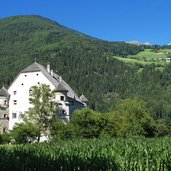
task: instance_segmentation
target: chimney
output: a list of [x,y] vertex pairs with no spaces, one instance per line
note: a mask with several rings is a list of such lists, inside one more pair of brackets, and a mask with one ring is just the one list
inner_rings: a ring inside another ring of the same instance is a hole
[[47,68],[48,73],[50,73],[50,63],[48,61]]
[[54,73],[52,69],[51,71],[51,75],[54,76]]
[[60,77],[59,75],[59,81],[61,84],[62,79],[61,75]]

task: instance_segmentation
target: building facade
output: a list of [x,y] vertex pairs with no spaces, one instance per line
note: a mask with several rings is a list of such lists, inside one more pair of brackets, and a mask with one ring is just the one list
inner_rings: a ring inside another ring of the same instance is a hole
[[31,105],[29,100],[32,89],[31,91],[32,86],[38,86],[42,84],[44,84],[49,85],[50,89],[55,92],[55,101],[58,105],[61,110],[61,113],[60,118],[64,120],[65,122],[69,121],[69,119],[74,110],[82,108],[86,106],[85,99],[86,98],[80,98],[75,92],[62,78],[62,77],[55,73],[50,68],[50,64],[48,64],[46,69],[41,65],[36,62],[35,62],[20,72],[16,78],[10,86],[8,90],[9,96],[10,94],[9,103],[9,130],[12,130],[15,124],[15,123],[19,123],[23,121],[20,117],[20,113],[21,115],[31,107]]
[[9,125],[9,115],[8,117],[9,111],[8,104],[10,95],[9,94],[6,88],[4,87],[3,86],[0,90],[0,133],[4,133],[4,132],[8,131]]

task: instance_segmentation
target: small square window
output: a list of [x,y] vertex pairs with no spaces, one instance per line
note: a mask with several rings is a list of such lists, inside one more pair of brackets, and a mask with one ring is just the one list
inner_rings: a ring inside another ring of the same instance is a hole
[[12,119],[16,118],[17,117],[17,113],[12,113]]
[[24,76],[27,77],[27,75]]
[[60,96],[60,100],[63,101],[64,101],[64,96]]
[[14,105],[17,105],[17,100],[13,100]]
[[17,91],[14,91],[13,94],[16,95],[17,93]]
[[36,75],[38,76],[40,74],[37,73]]
[[25,84],[22,83],[21,85],[23,86]]
[[37,83],[40,84],[40,82]]

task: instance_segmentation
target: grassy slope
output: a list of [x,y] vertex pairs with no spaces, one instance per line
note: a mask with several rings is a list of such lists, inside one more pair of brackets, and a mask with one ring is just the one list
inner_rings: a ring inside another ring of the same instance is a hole
[[125,58],[117,56],[114,56],[114,58],[116,58],[125,62],[134,64],[147,65],[152,64],[152,63],[156,65],[158,69],[163,69],[163,67],[168,63],[164,62],[162,62],[161,63],[160,58],[167,58],[167,53],[170,53],[171,51],[171,49],[163,49],[161,52],[163,53],[158,52],[158,53],[153,52],[151,49],[145,49],[144,51],[137,53],[139,54],[133,55],[127,55],[129,56]]

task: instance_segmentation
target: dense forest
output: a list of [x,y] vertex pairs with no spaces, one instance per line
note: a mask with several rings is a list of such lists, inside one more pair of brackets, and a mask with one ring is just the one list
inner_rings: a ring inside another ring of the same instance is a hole
[[155,64],[145,65],[127,64],[112,57],[116,55],[126,58],[129,55],[133,55],[147,48],[165,48],[158,46],[139,46],[122,42],[110,42],[97,39],[83,34],[68,28],[48,19],[37,16],[18,16],[2,19],[0,19],[0,66],[1,70],[0,75],[0,86],[4,85],[8,87],[13,80],[20,71],[33,62],[36,58],[37,62],[45,66],[50,61],[52,69],[63,77],[79,95],[84,94],[89,100],[88,106],[96,111],[105,112],[113,108],[117,101],[131,97],[138,97],[145,101],[149,110],[151,115],[155,118],[160,118],[164,119],[171,116],[170,94],[171,92],[171,64],[168,64],[163,70],[163,71],[156,69]]

